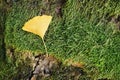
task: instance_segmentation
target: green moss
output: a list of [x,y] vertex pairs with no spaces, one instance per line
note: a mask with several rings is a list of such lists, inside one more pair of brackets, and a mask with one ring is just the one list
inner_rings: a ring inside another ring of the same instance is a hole
[[[64,62],[67,59],[73,59],[74,61],[83,62],[86,64],[86,69],[95,79],[98,78],[104,78],[119,79],[120,70],[119,66],[120,57],[119,59],[120,49],[120,32],[115,29],[114,25],[111,25],[111,23],[107,23],[107,18],[112,15],[119,15],[120,13],[119,9],[120,5],[118,2],[110,0],[104,0],[100,1],[98,0],[94,1],[90,0],[84,0],[80,1],[76,0],[67,0],[66,4],[65,5],[62,10],[63,14],[63,18],[58,18],[55,13],[54,8],[55,10],[55,5],[52,5],[50,10],[47,10],[47,8],[42,5],[41,0],[37,6],[25,1],[26,2],[22,2],[22,6],[21,4],[14,3],[13,8],[12,6],[12,11],[8,14],[6,23],[5,38],[6,47],[8,48],[12,47],[16,49],[17,51],[21,51],[26,52],[24,51],[36,52],[40,52],[44,53],[45,52],[43,44],[41,39],[37,36],[31,33],[26,32],[22,30],[22,27],[26,21],[35,16],[40,14],[39,13],[41,8],[45,8],[46,10],[46,14],[52,15],[53,19],[45,36],[45,40],[48,50],[49,54],[53,54]],[[93,70],[93,66],[95,67],[95,71]]]

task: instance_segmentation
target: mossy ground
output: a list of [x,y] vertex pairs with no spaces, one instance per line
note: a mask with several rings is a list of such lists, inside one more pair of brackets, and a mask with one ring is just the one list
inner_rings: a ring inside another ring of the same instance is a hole
[[11,49],[9,48],[13,48],[16,50],[14,51],[27,52],[25,51],[30,52],[34,54],[36,54],[39,52],[44,53],[45,51],[41,38],[31,33],[26,32],[22,30],[22,27],[26,21],[35,16],[40,15],[42,7],[43,8],[45,9],[45,14],[53,15],[53,19],[45,36],[45,43],[46,43],[49,54],[55,55],[58,58],[64,63],[66,62],[64,61],[71,59],[74,61],[79,62],[85,64],[85,68],[86,70],[94,79],[105,78],[116,80],[119,80],[120,72],[120,41],[120,32],[117,27],[112,21],[108,22],[108,18],[114,14],[116,18],[120,13],[120,2],[115,0],[95,0],[97,1],[91,0],[67,0],[65,4],[62,8],[62,11],[63,15],[60,19],[55,12],[55,10],[56,4],[54,4],[55,0],[53,0],[49,6],[45,5],[44,6],[45,2],[37,0],[35,2],[31,0],[31,1],[24,0],[20,2],[14,2],[11,10],[7,15],[7,17],[5,25],[5,38],[6,48]]

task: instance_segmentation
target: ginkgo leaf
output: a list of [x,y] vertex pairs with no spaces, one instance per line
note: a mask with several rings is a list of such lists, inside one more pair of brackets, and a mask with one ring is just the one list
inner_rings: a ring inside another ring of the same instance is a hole
[[25,24],[22,29],[26,31],[31,32],[38,35],[43,39],[46,31],[47,31],[49,25],[52,19],[52,16],[44,15],[40,16],[37,16],[31,19],[27,22]]

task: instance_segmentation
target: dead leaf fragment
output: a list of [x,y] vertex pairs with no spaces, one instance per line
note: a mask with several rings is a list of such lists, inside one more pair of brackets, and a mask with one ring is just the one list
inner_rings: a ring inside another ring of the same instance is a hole
[[38,35],[43,39],[46,31],[47,31],[49,25],[52,19],[52,16],[44,15],[40,16],[37,16],[31,19],[27,22],[25,24],[22,29],[26,31],[31,32]]

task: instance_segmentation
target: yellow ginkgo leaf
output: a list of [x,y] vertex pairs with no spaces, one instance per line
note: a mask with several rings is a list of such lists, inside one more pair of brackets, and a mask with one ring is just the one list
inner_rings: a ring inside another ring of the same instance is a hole
[[37,16],[31,19],[27,22],[25,24],[22,29],[26,31],[31,32],[38,35],[43,39],[46,31],[47,31],[47,30],[52,18],[52,16],[44,15],[40,16]]

